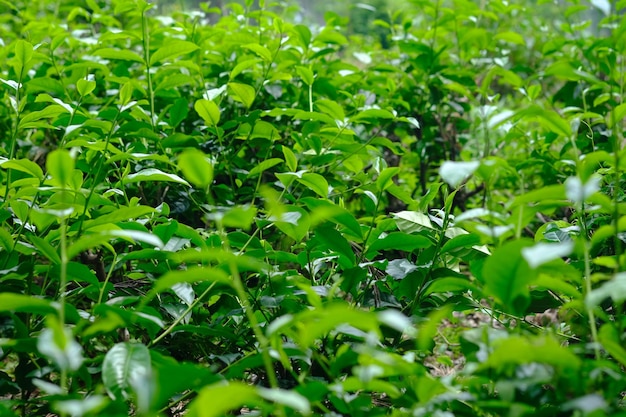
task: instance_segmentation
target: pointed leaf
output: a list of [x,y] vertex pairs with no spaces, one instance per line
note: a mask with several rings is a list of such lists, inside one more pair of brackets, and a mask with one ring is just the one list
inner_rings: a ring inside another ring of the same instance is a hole
[[245,84],[231,82],[227,84],[231,92],[230,96],[235,100],[241,102],[246,108],[250,108],[254,101],[256,93],[254,88],[252,86]]
[[158,169],[148,168],[149,169],[144,169],[136,173],[127,175],[127,176],[124,180],[125,184],[144,181],[147,182],[174,182],[182,184],[187,186],[191,186],[187,181],[176,175],[172,174],[166,173]]
[[102,364],[102,379],[108,395],[114,400],[126,400],[135,395],[140,394],[140,386],[145,384],[149,385],[151,374],[151,364],[150,353],[147,347],[142,344],[125,342],[114,345],[107,353]]
[[195,51],[199,49],[198,45],[188,41],[178,40],[166,40],[163,46],[153,53],[150,58],[150,65],[153,65],[159,62],[166,60],[175,58]]
[[213,181],[213,165],[205,154],[201,151],[197,149],[187,149],[179,156],[178,163],[178,167],[183,173],[186,178],[193,184],[205,190]]
[[216,127],[220,120],[220,112],[219,108],[213,101],[204,99],[200,99],[195,102],[194,107],[196,111],[202,118],[205,122],[207,126]]

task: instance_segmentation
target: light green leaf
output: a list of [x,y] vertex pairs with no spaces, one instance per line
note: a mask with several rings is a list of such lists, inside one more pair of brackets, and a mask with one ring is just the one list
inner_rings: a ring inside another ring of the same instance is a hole
[[205,154],[201,151],[197,149],[187,149],[178,157],[178,167],[186,178],[193,184],[205,190],[213,182],[213,165]]
[[493,296],[505,311],[517,315],[524,315],[530,302],[530,293],[529,287],[537,275],[536,271],[530,267],[522,255],[522,250],[533,245],[532,241],[524,239],[509,242],[498,248],[494,252],[484,263],[482,274],[485,284],[485,294]]
[[141,231],[129,229],[113,229],[102,233],[106,236],[116,237],[128,239],[132,241],[139,242],[143,242],[149,244],[158,248],[163,248],[164,244],[159,237],[153,234]]
[[230,80],[234,80],[237,76],[247,69],[251,67],[260,62],[262,60],[255,58],[252,59],[247,59],[243,61],[238,63],[233,69],[230,74]]
[[142,63],[144,61],[142,57],[138,54],[129,50],[123,49],[107,48],[103,48],[95,51],[93,54],[106,59],[121,60],[138,62]]
[[239,205],[234,207],[228,208],[221,218],[222,225],[226,227],[249,230],[255,218],[257,212],[255,207],[250,205],[244,206]]
[[228,87],[230,90],[231,94],[229,94],[231,98],[242,103],[246,108],[250,108],[254,101],[256,93],[254,88],[252,86],[245,84],[230,82],[232,83],[228,83]]
[[315,106],[323,113],[327,114],[336,120],[343,122],[345,118],[345,114],[343,109],[337,102],[326,99],[320,99],[315,102]]
[[381,109],[369,109],[359,112],[358,114],[351,118],[351,122],[359,122],[363,123],[370,122],[379,122],[380,119],[387,120],[394,119],[395,116],[390,111]]
[[43,172],[40,166],[34,162],[26,159],[8,159],[0,157],[0,166],[5,169],[11,169],[15,170],[31,175],[39,180],[43,180]]
[[230,284],[230,279],[227,273],[221,269],[206,267],[195,267],[183,270],[170,271],[161,276],[155,283],[153,289],[152,293],[158,293],[169,289],[176,284],[181,283],[214,282],[226,284]]
[[618,331],[614,323],[605,323],[600,329],[598,336],[598,338],[604,349],[616,360],[623,366],[626,366],[626,350],[623,346],[623,342]]
[[36,297],[13,293],[0,293],[0,312],[23,312],[43,314],[47,314],[56,312],[56,309],[51,305],[49,301]]
[[188,41],[178,40],[168,40],[164,42],[164,45],[153,53],[150,58],[150,65],[153,65],[159,62],[166,60],[175,58],[184,55],[188,54],[195,51],[199,49],[197,45],[193,43]]
[[611,280],[605,282],[600,286],[592,290],[585,298],[586,305],[590,308],[596,307],[605,300],[609,298],[617,305],[621,304],[626,298],[626,272],[617,273]]
[[59,368],[63,371],[76,371],[83,364],[82,347],[74,338],[71,329],[64,327],[64,324],[59,322],[55,315],[50,315],[46,321],[47,327],[42,331],[37,339],[37,348],[41,354],[45,356]]
[[194,107],[196,111],[202,118],[205,122],[207,126],[216,127],[220,120],[220,112],[219,108],[213,101],[204,99],[200,99],[195,102]]
[[472,175],[480,165],[479,161],[458,162],[456,161],[444,161],[440,167],[439,172],[441,178],[453,188],[457,188],[461,183]]
[[374,256],[377,252],[385,250],[391,250],[411,252],[417,249],[430,247],[433,243],[426,237],[419,235],[415,235],[399,232],[392,232],[381,238],[374,241],[367,250],[368,258]]
[[579,177],[570,177],[565,180],[565,191],[567,198],[575,204],[579,205],[587,201],[587,199],[600,190],[601,177],[597,175],[593,175],[584,185]]
[[531,268],[535,269],[542,264],[570,255],[574,249],[574,241],[564,241],[566,242],[552,243],[546,243],[540,242],[531,247],[524,247],[522,250],[522,255]]
[[295,172],[297,168],[298,164],[297,158],[296,157],[293,151],[289,148],[283,145],[281,148],[284,156],[285,158],[285,162],[287,166],[290,171]]
[[174,174],[166,173],[158,169],[152,168],[147,168],[133,174],[129,174],[124,180],[125,184],[144,181],[147,182],[173,182],[189,186],[191,185],[188,182],[180,177]]
[[96,86],[96,82],[94,81],[83,79],[79,79],[76,83],[77,90],[82,98],[90,94],[94,90]]
[[524,336],[512,336],[494,341],[495,348],[486,361],[481,365],[479,369],[486,369],[493,368],[501,370],[508,369],[513,365],[517,365],[535,363],[541,363],[548,364],[561,369],[577,370],[581,364],[581,360],[569,349],[550,335],[544,335],[531,337],[526,335]]
[[144,344],[123,342],[115,345],[108,351],[104,358],[102,365],[102,381],[109,396],[115,401],[126,400],[136,396],[139,408],[145,410],[150,403],[150,395],[152,383],[152,369],[150,353],[147,347]]
[[64,149],[56,149],[48,154],[47,159],[46,166],[49,174],[55,182],[56,181],[61,187],[67,187],[71,182],[74,169],[74,160],[70,155],[68,151]]
[[314,75],[312,71],[312,70],[307,67],[301,66],[296,66],[295,68],[298,75],[303,81],[305,84],[309,86],[313,84],[314,80]]
[[284,209],[280,216],[272,216],[269,220],[273,221],[276,227],[288,236],[295,240],[296,242],[300,242],[306,235],[309,231],[311,224],[310,218],[308,213],[299,207],[295,206],[285,206]]
[[279,164],[284,162],[282,159],[278,158],[270,158],[258,164],[248,173],[248,177],[252,177],[261,173]]
[[401,211],[403,212],[394,213],[393,215],[396,220],[396,223],[401,232],[412,234],[421,231],[425,228],[429,229],[433,229],[432,223],[427,215],[423,213],[414,211]]
[[221,417],[228,414],[229,411],[238,409],[245,405],[253,406],[260,401],[259,395],[255,387],[239,382],[231,382],[226,385],[222,384],[215,384],[201,389],[197,396],[193,401],[189,408],[189,417]]
[[19,63],[22,68],[30,62],[32,58],[33,54],[33,45],[30,43],[20,38],[15,45],[15,57]]
[[267,63],[270,63],[272,60],[272,55],[270,51],[266,47],[256,43],[252,43],[252,44],[243,45],[242,47],[249,50],[254,52],[255,53],[260,57]]
[[44,255],[50,261],[55,264],[61,264],[61,259],[55,248],[47,241],[32,234],[29,238],[30,242],[36,247],[40,254]]
[[154,208],[147,206],[134,206],[130,207],[124,207],[118,208],[109,213],[103,214],[92,220],[85,221],[83,226],[85,230],[101,225],[110,223],[114,223],[140,218],[155,212]]
[[399,167],[387,167],[382,170],[379,175],[376,181],[377,186],[380,191],[384,191],[395,183],[391,179],[399,173]]
[[307,415],[311,413],[310,404],[307,398],[300,394],[294,391],[290,391],[282,389],[271,389],[260,387],[258,389],[260,396],[266,400],[289,407],[297,411],[301,415]]
[[329,192],[328,183],[324,177],[319,174],[313,173],[304,173],[301,177],[297,178],[297,181],[304,185],[317,194],[322,198],[326,198]]

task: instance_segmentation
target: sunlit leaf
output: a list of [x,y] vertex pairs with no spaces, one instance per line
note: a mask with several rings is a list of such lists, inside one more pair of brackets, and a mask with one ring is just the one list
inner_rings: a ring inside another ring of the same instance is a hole
[[195,102],[194,107],[195,109],[209,127],[210,126],[214,127],[217,126],[220,120],[220,111],[217,105],[211,100],[204,99],[200,99]]
[[235,100],[240,102],[247,108],[251,107],[255,99],[256,94],[255,90],[252,86],[245,84],[230,82],[232,83],[228,83],[228,87],[231,93],[230,96]]
[[191,185],[188,182],[177,175],[164,172],[158,169],[152,168],[147,168],[133,174],[129,174],[124,180],[125,183],[146,182],[173,182],[189,186]]
[[193,184],[205,190],[213,182],[213,165],[207,156],[202,151],[195,149],[188,149],[179,155],[178,160],[178,168],[182,171],[184,176]]
[[188,54],[195,51],[199,49],[197,45],[193,43],[188,41],[178,40],[167,40],[162,47],[158,49],[151,55],[150,60],[150,65],[153,65],[157,63],[165,60],[169,60],[180,56]]
[[442,179],[452,187],[455,188],[462,184],[462,182],[468,178],[477,170],[480,165],[479,161],[460,162],[452,161],[444,161],[439,169],[439,173]]
[[102,365],[102,380],[105,388],[109,396],[114,400],[127,400],[133,397],[137,397],[137,401],[139,405],[149,404],[149,389],[151,385],[152,371],[150,353],[147,347],[143,344],[137,343],[122,342],[115,345],[106,353]]

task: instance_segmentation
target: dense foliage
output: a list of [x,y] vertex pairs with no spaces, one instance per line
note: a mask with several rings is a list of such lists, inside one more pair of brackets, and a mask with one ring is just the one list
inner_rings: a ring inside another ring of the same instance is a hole
[[410,0],[396,11],[392,2],[354,5],[349,16],[328,12],[323,22],[293,23],[302,17],[294,5],[250,1],[164,15],[143,0],[0,0],[0,399],[0,416],[148,416],[161,415],[216,416],[243,414],[273,416],[586,416],[625,415],[626,235],[624,120],[626,21],[618,12],[626,2],[535,2],[495,0]]

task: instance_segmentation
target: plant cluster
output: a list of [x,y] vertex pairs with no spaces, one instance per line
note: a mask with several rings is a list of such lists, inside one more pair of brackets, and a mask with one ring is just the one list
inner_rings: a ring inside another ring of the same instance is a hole
[[626,207],[624,197],[626,157],[624,151],[626,20],[619,14],[626,2],[542,3],[539,18],[533,1],[412,0],[399,11],[361,4],[362,19],[372,30],[348,30],[349,18],[328,12],[323,26],[290,23],[295,8],[259,0],[162,15],[144,0],[73,0],[0,2],[0,104],[0,416],[254,415],[275,416],[586,416],[625,415]]

